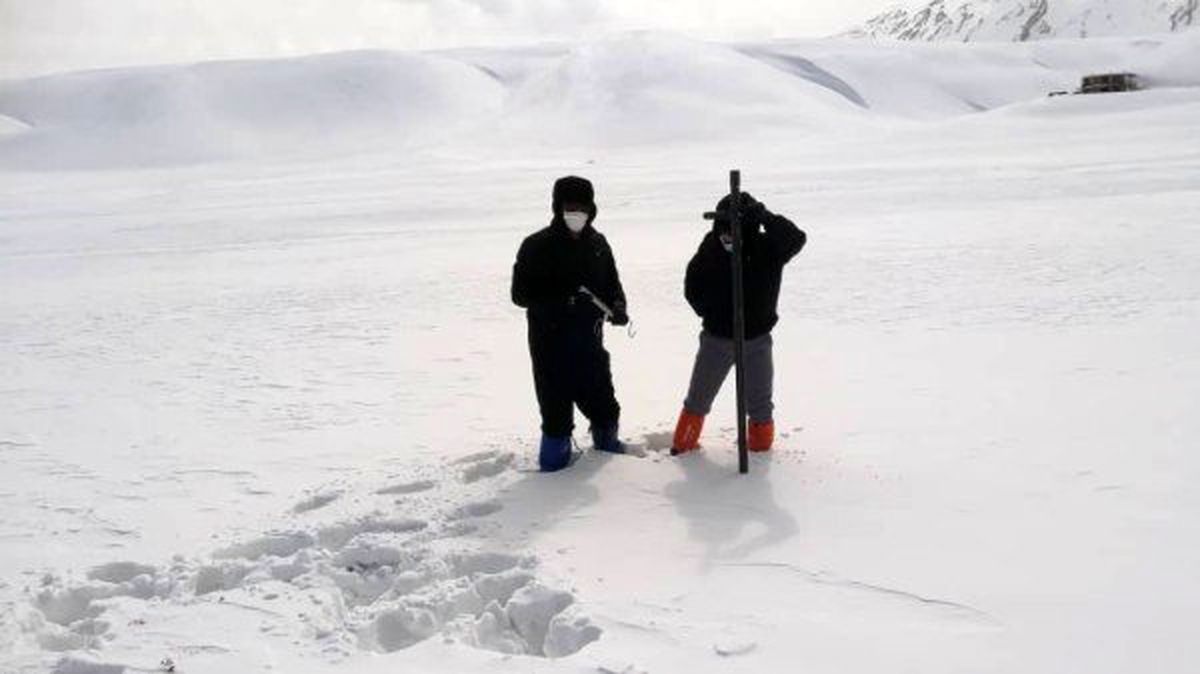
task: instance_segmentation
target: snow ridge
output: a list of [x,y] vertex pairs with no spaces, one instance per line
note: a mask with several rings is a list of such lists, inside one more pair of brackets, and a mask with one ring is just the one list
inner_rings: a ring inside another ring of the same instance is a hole
[[491,76],[471,65],[432,55],[403,52],[361,51],[262,61],[217,61],[192,64],[87,71],[0,83],[0,136],[5,138],[7,151],[37,155],[36,166],[69,164],[78,169],[118,164],[143,166],[211,161],[240,156],[287,153],[302,149],[327,150],[331,144],[361,148],[385,139],[395,142],[422,141],[448,134],[499,109],[504,90]]

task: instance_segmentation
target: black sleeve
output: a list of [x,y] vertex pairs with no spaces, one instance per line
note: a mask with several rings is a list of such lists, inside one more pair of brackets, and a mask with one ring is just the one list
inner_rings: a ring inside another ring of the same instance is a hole
[[545,271],[537,261],[536,246],[526,239],[519,249],[513,271],[511,294],[514,304],[524,308],[535,308],[547,305],[559,299],[564,299],[566,295],[554,287]]
[[608,269],[610,306],[615,310],[620,311],[624,311],[627,309],[626,298],[611,248],[606,245],[606,249]]
[[803,249],[806,243],[806,234],[787,218],[779,215],[768,213],[762,219],[762,223],[766,237],[776,258],[781,265],[786,263]]
[[705,317],[707,313],[707,294],[705,290],[706,282],[711,273],[710,269],[711,265],[707,262],[708,257],[704,242],[700,246],[688,264],[685,279],[685,298],[698,316]]

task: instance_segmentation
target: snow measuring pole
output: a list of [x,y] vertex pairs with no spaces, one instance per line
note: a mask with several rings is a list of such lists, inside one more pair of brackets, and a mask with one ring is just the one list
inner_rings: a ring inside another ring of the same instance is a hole
[[730,170],[730,210],[729,216],[733,245],[732,258],[733,334],[735,361],[735,384],[739,473],[744,474],[748,473],[748,456],[746,422],[744,353],[745,340],[743,270],[744,265],[742,251],[743,243],[740,174],[740,170]]
[[743,274],[744,263],[742,254],[743,240],[743,233],[740,225],[742,216],[741,176],[739,170],[731,170],[729,175],[730,189],[729,210],[725,213],[710,212],[705,214],[705,219],[713,220],[721,217],[729,219],[733,244],[732,263],[733,339],[734,344],[735,390],[736,400],[739,473],[744,474],[748,473],[748,455],[746,422],[744,356],[745,336]]

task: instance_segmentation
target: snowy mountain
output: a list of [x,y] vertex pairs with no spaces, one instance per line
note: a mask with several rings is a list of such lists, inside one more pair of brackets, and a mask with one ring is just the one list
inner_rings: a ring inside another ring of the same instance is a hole
[[1184,30],[1197,24],[1199,0],[933,0],[927,4],[917,7],[897,7],[874,17],[849,34],[855,36],[932,41],[1023,41],[1050,38],[1138,35]]

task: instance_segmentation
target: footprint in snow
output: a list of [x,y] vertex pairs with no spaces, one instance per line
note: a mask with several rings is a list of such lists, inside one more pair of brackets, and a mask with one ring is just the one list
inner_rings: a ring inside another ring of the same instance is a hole
[[[478,548],[476,541],[453,540],[478,528],[478,520],[503,510],[501,501],[494,499],[447,503],[428,520],[396,517],[377,512],[319,527],[270,532],[214,550],[209,561],[196,566],[179,559],[169,569],[125,561],[94,567],[83,585],[46,580],[33,605],[48,619],[37,635],[45,650],[70,651],[93,647],[110,626],[100,617],[109,609],[103,600],[124,596],[163,601],[220,594],[217,604],[267,612],[256,603],[304,593],[315,605],[299,619],[352,636],[363,648],[383,652],[405,649],[437,634],[459,644],[504,653],[564,658],[602,637],[602,630],[578,609],[573,593],[541,585],[536,576],[537,558]],[[514,466],[514,453],[492,450],[454,460],[464,484],[499,476]],[[301,514],[327,506],[345,493],[341,490],[315,493],[291,508]],[[418,493],[439,487],[432,479],[387,485],[376,493],[391,495]],[[440,519],[446,526],[431,530],[430,523]],[[268,612],[280,622],[284,614]]]
[[673,443],[673,433],[669,431],[655,432],[643,434],[644,448],[649,451],[664,452],[669,452]]
[[318,493],[298,503],[292,508],[292,512],[296,514],[301,514],[322,508],[339,499],[342,495],[342,491],[332,491],[328,492]]
[[437,484],[430,480],[419,480],[419,481],[404,483],[393,485],[379,489],[375,493],[379,495],[404,495],[423,492],[433,489]]
[[500,450],[487,450],[476,452],[459,458],[452,461],[452,465],[463,465],[476,463],[493,459],[501,455]]
[[109,563],[94,567],[86,575],[90,579],[116,584],[131,582],[136,577],[144,575],[152,576],[158,571],[155,567],[130,561],[123,561]]
[[[461,471],[461,482],[468,484],[473,483],[480,480],[497,476],[509,469],[515,458],[514,454],[510,453],[491,452],[482,454],[480,458],[468,463],[467,467]],[[455,463],[463,463],[462,459]]]
[[305,532],[293,531],[270,533],[246,542],[234,544],[215,551],[212,556],[216,559],[243,559],[253,561],[265,557],[288,557],[306,548],[312,547],[316,542],[313,536]]
[[722,657],[731,657],[743,655],[750,653],[757,647],[757,643],[753,641],[728,640],[716,643],[713,647],[715,653]]
[[448,515],[449,520],[458,520],[483,517],[496,513],[503,509],[503,505],[498,501],[494,499],[490,499],[484,501],[469,503],[463,505],[457,508]]
[[418,532],[427,528],[428,523],[422,519],[394,518],[375,515],[371,515],[325,527],[318,531],[317,538],[321,545],[327,549],[334,550],[342,548],[353,539],[364,534],[406,534]]

